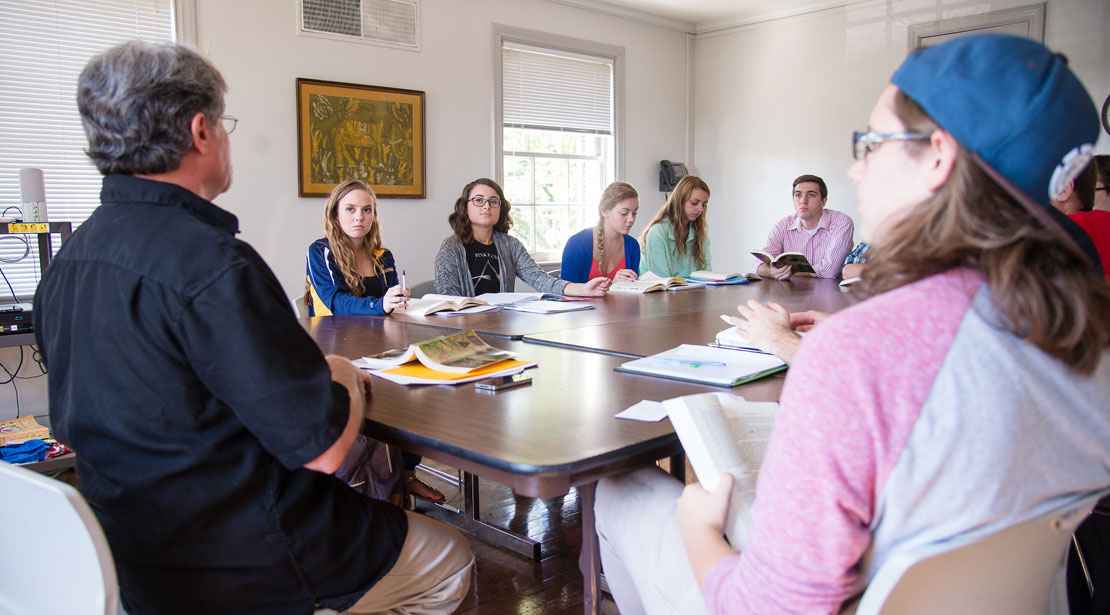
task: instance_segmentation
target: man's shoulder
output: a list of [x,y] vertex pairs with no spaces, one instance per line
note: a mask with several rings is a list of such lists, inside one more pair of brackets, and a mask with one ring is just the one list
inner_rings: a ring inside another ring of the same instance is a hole
[[830,227],[847,225],[850,226],[854,225],[852,218],[846,214],[840,211],[826,208],[824,212],[828,217]]
[[225,230],[216,227],[181,209],[143,203],[105,203],[98,208],[74,235],[72,248],[59,257],[66,259],[97,263],[128,271],[133,275],[153,281],[188,295],[197,292],[228,271],[238,267],[246,266],[260,259],[251,247]]

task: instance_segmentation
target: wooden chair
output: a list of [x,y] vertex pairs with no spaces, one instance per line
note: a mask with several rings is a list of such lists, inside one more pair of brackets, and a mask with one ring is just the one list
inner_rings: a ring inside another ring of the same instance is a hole
[[1076,527],[1087,517],[1103,492],[1076,505],[1000,531],[970,543],[955,540],[893,555],[879,570],[863,594],[855,611],[856,615],[912,615],[1005,613],[1009,615],[1039,615],[1068,612],[1063,582],[1065,554]]

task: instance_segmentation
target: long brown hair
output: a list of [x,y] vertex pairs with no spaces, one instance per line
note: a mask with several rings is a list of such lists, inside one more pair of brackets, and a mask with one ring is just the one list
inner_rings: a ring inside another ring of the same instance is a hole
[[[338,220],[338,203],[347,195],[356,190],[363,190],[371,196],[374,212],[374,216],[369,230],[363,238],[360,247],[370,258],[376,276],[383,272],[379,254],[382,247],[378,211],[378,199],[369,184],[360,179],[346,179],[334,188],[325,202],[324,213],[324,223],[325,237],[346,283],[354,295],[362,297],[366,291],[365,283],[357,264],[356,252],[352,247]],[[310,294],[306,282],[306,296]]]
[[[626,182],[619,181],[612,183],[605,188],[600,198],[598,209],[599,215],[595,233],[596,237],[596,257],[600,269],[604,269],[604,225],[605,219],[600,213],[610,211],[619,203],[627,199],[638,198],[638,193],[632,185]],[[606,271],[602,271],[603,276]]]
[[[647,233],[652,226],[665,220],[670,222],[675,234],[675,257],[681,259],[685,256],[687,248],[686,242],[691,224],[685,214],[684,207],[694,189],[702,189],[708,196],[710,192],[706,183],[700,177],[686,174],[679,182],[664,205],[645,228],[639,239],[642,248],[646,246]],[[692,255],[698,268],[705,267],[707,260],[705,249],[705,242],[707,234],[707,224],[706,219],[708,210],[706,205],[706,210],[693,224],[695,231]]]
[[451,228],[460,241],[465,245],[473,239],[473,234],[467,208],[470,194],[474,187],[480,184],[494,189],[501,201],[499,217],[493,228],[494,231],[506,233],[511,229],[513,223],[509,215],[511,204],[506,200],[501,186],[494,180],[487,178],[479,178],[465,185],[461,195],[455,202],[454,209],[448,218]]
[[[1077,254],[1066,248],[974,161],[971,153],[960,145],[951,173],[943,186],[932,197],[913,207],[877,241],[868,267],[864,270],[861,291],[868,296],[881,293],[941,272],[962,267],[981,271],[990,285],[993,304],[1009,331],[1070,366],[1078,374],[1091,375],[1110,341],[1110,286]],[[898,90],[894,110],[908,131],[928,133],[940,127],[915,103]],[[906,142],[903,146],[912,152],[928,146],[923,142]]]

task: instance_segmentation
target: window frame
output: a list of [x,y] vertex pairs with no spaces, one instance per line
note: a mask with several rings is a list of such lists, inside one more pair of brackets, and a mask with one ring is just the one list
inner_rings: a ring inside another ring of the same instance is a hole
[[[624,70],[625,52],[623,47],[539,31],[526,29],[496,23],[492,25],[493,89],[493,127],[492,151],[494,175],[500,183],[504,178],[504,117],[502,48],[507,43],[529,46],[566,54],[599,57],[611,61],[613,66],[613,141],[614,177],[618,179],[625,176],[624,120]],[[556,263],[562,258],[559,252],[532,252],[533,257],[540,263]]]

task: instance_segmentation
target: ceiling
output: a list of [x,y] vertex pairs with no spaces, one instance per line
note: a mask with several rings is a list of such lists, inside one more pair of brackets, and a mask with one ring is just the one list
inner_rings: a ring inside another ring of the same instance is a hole
[[561,3],[572,4],[605,12],[614,12],[618,14],[638,13],[643,16],[660,18],[672,22],[671,26],[682,26],[691,31],[703,32],[707,30],[799,14],[850,4],[854,0],[554,0]]

